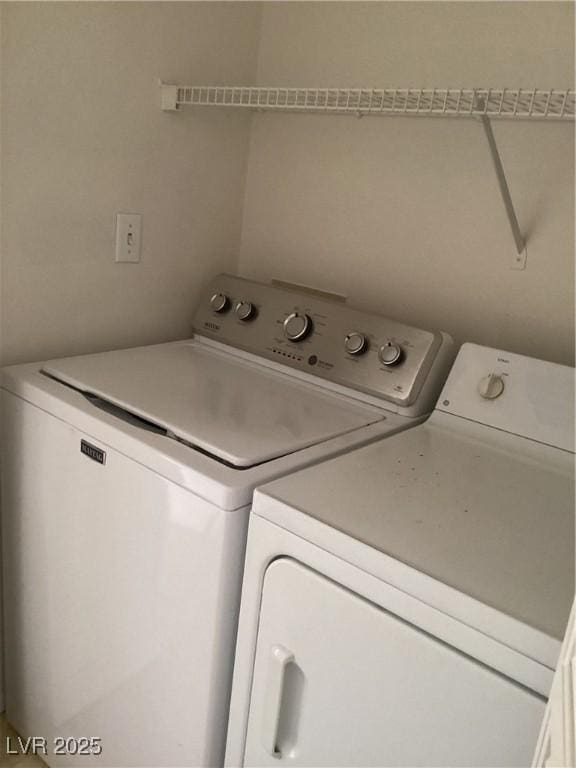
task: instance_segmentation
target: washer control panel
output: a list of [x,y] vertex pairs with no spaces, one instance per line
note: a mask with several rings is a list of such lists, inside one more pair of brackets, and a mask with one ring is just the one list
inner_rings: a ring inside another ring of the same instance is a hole
[[313,292],[263,284],[228,275],[219,275],[210,286],[195,315],[194,328],[196,333],[291,367],[404,406],[413,404],[442,344],[442,334],[422,330],[401,324],[376,314],[363,312]]

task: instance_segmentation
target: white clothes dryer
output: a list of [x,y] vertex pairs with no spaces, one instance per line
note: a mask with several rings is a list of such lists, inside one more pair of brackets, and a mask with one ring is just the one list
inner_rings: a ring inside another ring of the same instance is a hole
[[551,689],[533,761],[533,768],[563,768],[576,765],[576,599],[573,604]]
[[49,765],[148,766],[209,766],[223,762],[246,533],[253,489],[266,481],[417,424],[431,411],[451,362],[451,340],[444,334],[421,331],[304,291],[294,291],[223,275],[214,281],[195,315],[193,340],[13,367],[3,371],[2,485],[7,718],[22,735],[46,738],[47,753],[40,755]]
[[574,369],[469,344],[461,349],[432,417],[417,428],[277,480],[256,492],[249,530],[226,757],[227,766],[530,766],[574,592]]

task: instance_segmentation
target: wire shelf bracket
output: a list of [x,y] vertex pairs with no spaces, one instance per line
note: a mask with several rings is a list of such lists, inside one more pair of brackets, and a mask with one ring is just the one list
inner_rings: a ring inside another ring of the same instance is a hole
[[443,88],[421,89],[408,88],[378,89],[255,87],[229,86],[186,86],[159,82],[161,90],[161,108],[165,111],[179,111],[183,106],[240,108],[252,110],[303,113],[344,114],[384,116],[475,118],[480,120],[486,136],[499,187],[516,247],[516,253],[511,264],[511,269],[522,270],[526,268],[527,254],[526,244],[521,232],[491,125],[491,119],[558,121],[574,121],[576,109],[576,91],[568,89],[505,89],[487,88],[457,89]]
[[504,170],[489,118],[484,115],[480,118],[488,143],[499,187],[514,240],[516,248],[516,253],[510,264],[510,269],[523,270],[526,268],[527,256],[527,249],[525,240],[521,232],[507,182]]

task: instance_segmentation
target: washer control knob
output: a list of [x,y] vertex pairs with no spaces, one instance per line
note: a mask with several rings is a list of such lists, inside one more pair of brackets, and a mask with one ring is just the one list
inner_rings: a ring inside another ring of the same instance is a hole
[[284,320],[284,333],[287,339],[295,342],[303,340],[312,330],[312,323],[311,319],[308,315],[303,313],[293,312]]
[[362,354],[367,351],[368,345],[365,335],[359,332],[353,331],[346,335],[344,343],[345,350],[349,355],[357,356]]
[[216,293],[211,296],[210,303],[211,307],[215,312],[219,313],[223,313],[227,311],[230,307],[230,303],[229,299],[225,294],[221,293]]
[[478,391],[482,398],[490,400],[496,399],[503,393],[505,385],[502,377],[494,373],[491,373],[481,379],[478,385]]
[[401,361],[403,352],[401,347],[394,342],[390,341],[379,348],[378,356],[381,363],[386,366],[393,366],[397,364]]
[[236,315],[238,319],[244,322],[251,320],[255,317],[255,307],[251,302],[247,301],[238,301],[235,306],[234,310]]

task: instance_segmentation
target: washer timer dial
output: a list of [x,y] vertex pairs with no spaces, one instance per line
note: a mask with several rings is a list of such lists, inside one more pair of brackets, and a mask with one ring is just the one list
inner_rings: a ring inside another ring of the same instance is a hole
[[250,302],[241,300],[236,303],[234,311],[238,319],[244,322],[251,320],[255,317],[255,309],[254,305]]
[[212,295],[210,301],[210,305],[213,310],[218,313],[222,313],[226,312],[229,308],[230,304],[230,300],[225,294],[221,293],[216,293]]
[[386,366],[393,366],[398,364],[401,360],[403,352],[401,347],[394,342],[390,341],[380,347],[378,354],[380,362]]
[[344,342],[345,351],[349,354],[355,356],[360,355],[367,351],[368,345],[367,340],[364,334],[354,331],[352,331],[346,335]]
[[285,337],[291,341],[297,342],[303,340],[312,331],[312,323],[311,318],[305,313],[292,312],[285,320],[283,324]]

